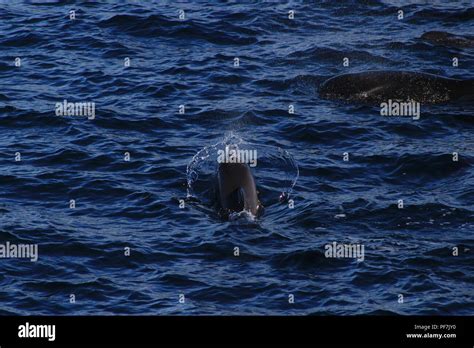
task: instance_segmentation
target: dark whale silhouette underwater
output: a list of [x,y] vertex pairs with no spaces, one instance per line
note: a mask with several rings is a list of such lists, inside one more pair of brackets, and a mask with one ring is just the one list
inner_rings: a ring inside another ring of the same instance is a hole
[[453,47],[460,48],[465,48],[474,47],[474,36],[466,36],[466,37],[453,34],[447,32],[437,31],[429,31],[425,33],[420,37],[421,40],[429,42],[433,44]]
[[366,71],[368,72],[350,73],[335,76],[324,81],[319,87],[319,93],[322,98],[352,101],[372,104],[384,102],[388,100],[411,101],[428,104],[444,103],[449,101],[463,99],[474,100],[474,80],[464,80],[454,79],[426,73],[405,71]]

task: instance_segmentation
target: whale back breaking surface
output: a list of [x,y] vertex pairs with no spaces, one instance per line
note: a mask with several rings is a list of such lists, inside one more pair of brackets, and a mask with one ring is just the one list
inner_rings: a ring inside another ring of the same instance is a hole
[[362,102],[370,104],[385,102],[389,100],[408,101],[413,101],[433,104],[446,102],[460,97],[464,94],[468,93],[473,82],[453,79],[425,73],[398,71],[367,71],[369,72],[354,73],[339,75],[331,78],[327,80],[320,85],[319,93],[321,97],[328,99],[336,99]]

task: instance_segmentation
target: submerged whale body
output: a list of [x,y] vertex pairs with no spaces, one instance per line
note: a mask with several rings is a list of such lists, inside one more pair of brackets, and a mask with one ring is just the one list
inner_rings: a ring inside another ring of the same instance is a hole
[[474,80],[462,80],[447,78],[436,75],[426,73],[403,71],[370,71],[366,72],[344,74],[333,77],[325,81],[320,85],[319,93],[322,98],[352,101],[367,103],[371,104],[385,102],[389,100],[408,101],[415,101],[421,103],[441,103],[462,98],[474,99]]
[[447,32],[437,31],[429,31],[421,35],[421,39],[425,41],[429,42],[433,44],[448,46],[457,47],[461,48],[474,47],[474,37],[470,36],[471,37],[465,37],[453,34]]
[[231,212],[236,212],[247,211],[256,216],[260,216],[263,212],[263,207],[258,199],[255,181],[248,165],[241,163],[220,163],[218,170],[218,197],[220,208],[219,215],[227,218]]

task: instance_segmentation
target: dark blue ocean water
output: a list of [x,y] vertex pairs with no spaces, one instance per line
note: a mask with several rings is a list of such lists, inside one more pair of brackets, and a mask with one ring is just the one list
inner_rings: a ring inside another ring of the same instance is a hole
[[[379,116],[379,108],[319,99],[317,84],[338,73],[383,69],[420,71],[458,78],[474,78],[474,49],[435,45],[418,39],[424,32],[439,29],[463,36],[474,32],[474,2],[409,2],[372,0],[274,3],[161,2],[97,3],[0,1],[0,243],[38,243],[39,261],[0,258],[0,314],[219,314],[474,314],[474,107],[460,102],[422,107],[421,119]],[[258,164],[253,171],[266,210],[262,218],[222,221],[212,208],[213,145],[231,140],[259,151]],[[365,260],[325,258],[325,245],[331,242],[364,244]],[[55,116],[55,104],[64,101],[96,103],[95,119]],[[281,192],[290,192],[294,209],[277,199]],[[398,9],[404,9],[405,19],[397,20]],[[76,20],[69,20],[69,10],[76,10]],[[452,67],[452,57],[459,57],[459,67]],[[343,57],[350,58],[349,68],[342,65]],[[452,152],[459,152],[459,161],[452,161]],[[131,256],[123,256],[125,247],[131,248]],[[295,304],[288,303],[289,293],[295,296]],[[404,209],[397,208],[398,199],[404,200]],[[350,161],[343,161],[343,152],[349,152]],[[295,20],[287,17],[290,10],[295,10]],[[71,199],[76,200],[76,209],[68,207]],[[21,67],[15,66],[15,57],[21,57]],[[124,58],[130,57],[130,67],[124,67]],[[130,162],[124,160],[124,152],[130,152]],[[180,294],[185,295],[185,303],[178,303]],[[240,256],[234,256],[234,247],[240,248]],[[453,257],[453,247],[458,247],[459,255]],[[76,303],[70,304],[70,295],[75,294]],[[296,113],[287,113],[291,103]],[[14,161],[18,151],[22,161]],[[178,18],[182,9],[186,19]]]

